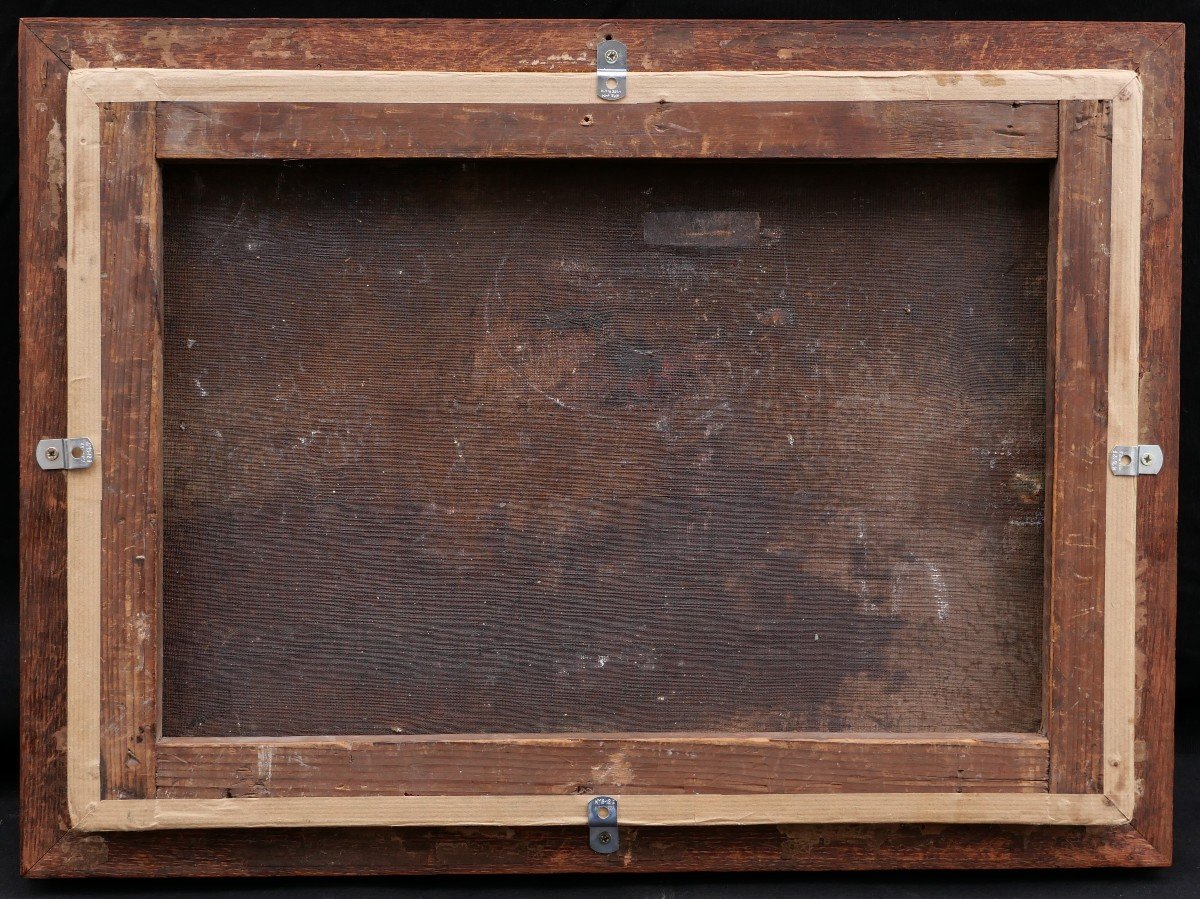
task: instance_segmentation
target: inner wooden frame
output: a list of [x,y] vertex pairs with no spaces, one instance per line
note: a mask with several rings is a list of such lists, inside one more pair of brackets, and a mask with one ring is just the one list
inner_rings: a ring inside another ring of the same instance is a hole
[[[68,796],[73,822],[83,831],[208,826],[579,824],[587,795],[387,796],[196,799],[157,799],[155,755],[187,751],[189,740],[155,740],[156,699],[157,508],[139,510],[131,484],[104,503],[102,431],[113,443],[112,454],[136,453],[144,477],[158,470],[154,394],[162,353],[131,366],[118,391],[127,397],[126,434],[141,429],[152,439],[143,444],[117,442],[104,400],[122,369],[108,366],[100,335],[105,298],[126,297],[117,331],[144,354],[136,335],[153,337],[159,296],[156,142],[165,131],[154,124],[165,104],[382,104],[408,110],[427,103],[579,106],[600,117],[643,104],[804,103],[820,119],[816,104],[1059,104],[1059,166],[1052,208],[1051,298],[1052,422],[1047,525],[1051,663],[1047,680],[1047,735],[908,735],[883,739],[833,735],[869,753],[873,745],[972,747],[1006,742],[1027,751],[1045,744],[1050,757],[1049,793],[939,792],[756,793],[621,793],[621,820],[631,824],[963,822],[1122,824],[1133,812],[1135,478],[1106,477],[1107,446],[1136,440],[1141,122],[1141,84],[1130,71],[790,73],[760,72],[644,73],[623,105],[597,106],[592,75],[141,70],[71,72],[68,84],[68,423],[71,434],[91,435],[98,453],[94,467],[68,476]],[[807,143],[801,128],[785,152],[718,150],[709,155],[867,156],[917,158],[992,156],[907,131],[898,115],[900,137],[863,152],[863,137],[835,144]],[[812,759],[831,743],[830,735],[695,737],[699,745],[735,743],[757,759],[763,743],[806,746]],[[111,560],[101,549],[124,505],[144,523],[138,546]],[[169,127],[164,145],[179,158],[230,158],[227,142],[172,142]],[[104,679],[115,679],[123,727],[113,730],[101,698]],[[105,267],[105,238],[133,249],[139,264]],[[467,148],[398,146],[387,155],[452,155],[472,152]],[[1103,520],[1079,493],[1080,476],[1099,489],[1105,509]],[[612,737],[633,746],[670,744],[678,735]],[[286,748],[288,741],[252,740],[255,756]],[[102,629],[103,613],[121,608],[125,626]],[[646,155],[688,155],[686,148],[663,153],[651,143],[631,150]],[[584,140],[556,152],[596,155]],[[324,152],[276,150],[278,155],[334,155],[327,139]],[[883,134],[869,120],[859,109],[860,132]],[[1094,519],[1091,542],[1071,525]],[[523,740],[550,745],[572,739],[556,735]],[[130,290],[154,297],[155,303],[129,303]],[[124,732],[138,720],[149,721],[131,742]],[[1090,354],[1107,350],[1107,372]],[[412,741],[371,739],[372,744],[399,746]],[[1096,201],[1108,198],[1108,226]],[[1100,272],[1106,237],[1109,265]],[[203,741],[237,747],[247,741]],[[1084,373],[1070,375],[1069,357]],[[1071,581],[1092,581],[1090,593]]]

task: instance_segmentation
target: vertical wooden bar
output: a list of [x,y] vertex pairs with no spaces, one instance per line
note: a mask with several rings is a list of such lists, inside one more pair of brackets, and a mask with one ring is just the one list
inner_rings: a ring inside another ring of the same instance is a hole
[[[1113,114],[1108,371],[1109,409],[1106,444],[1110,446],[1141,442],[1127,437],[1138,432],[1140,225],[1141,215],[1142,95],[1140,82],[1134,80],[1113,99]],[[1134,774],[1136,699],[1136,580],[1137,558],[1136,531],[1138,487],[1147,478],[1108,476],[1106,485],[1104,719],[1104,792],[1127,816],[1132,816],[1135,800]]]
[[1165,464],[1157,476],[1138,479],[1136,519],[1138,622],[1136,805],[1133,822],[1138,831],[1157,848],[1168,865],[1172,856],[1172,821],[1175,697],[1175,635],[1179,469],[1180,323],[1183,122],[1185,113],[1184,86],[1185,28],[1179,24],[1153,57],[1138,67],[1145,90],[1141,211],[1142,266],[1140,291],[1138,441],[1162,446]]
[[62,836],[62,822],[67,819],[65,731],[66,727],[66,472],[41,471],[34,457],[39,439],[66,436],[66,303],[65,264],[67,249],[66,154],[66,92],[68,69],[27,26],[19,29],[20,125],[20,413],[19,443],[21,563],[20,567],[21,869],[31,870]]
[[1051,233],[1048,311],[1048,439],[1046,520],[1047,658],[1045,729],[1050,740],[1050,792],[1085,793],[1102,791],[1103,717],[1105,495],[1107,478],[1107,382],[1112,102],[1087,100],[1060,103],[1059,156],[1051,188]]
[[100,674],[101,510],[103,491],[103,427],[101,403],[100,122],[97,104],[86,94],[76,75],[68,78],[66,121],[67,146],[66,179],[68,199],[66,433],[91,437],[95,452],[94,465],[71,472],[67,484],[67,723],[66,734],[68,810],[71,822],[76,825],[88,816],[101,799],[100,756]]
[[161,546],[162,345],[161,270],[161,182],[155,155],[154,105],[104,104],[100,108],[101,162],[102,403],[105,454],[102,509],[101,692],[101,781],[103,798],[147,798],[155,794],[155,743],[158,717],[159,617]]

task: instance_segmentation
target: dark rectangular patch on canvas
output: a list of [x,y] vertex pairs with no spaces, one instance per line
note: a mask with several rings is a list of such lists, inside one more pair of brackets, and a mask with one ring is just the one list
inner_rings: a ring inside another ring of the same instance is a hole
[[690,210],[648,210],[643,217],[643,231],[645,244],[653,246],[706,247],[754,247],[760,243],[761,216],[756,212],[729,210],[706,211]]

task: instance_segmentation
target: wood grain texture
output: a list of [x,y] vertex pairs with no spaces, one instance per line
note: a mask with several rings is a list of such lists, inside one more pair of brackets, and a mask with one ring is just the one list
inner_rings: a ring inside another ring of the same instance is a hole
[[[622,823],[646,826],[713,826],[794,823],[846,824],[967,823],[1100,826],[1124,823],[1129,819],[1101,794],[997,793],[942,792],[907,793],[781,794],[616,794]],[[541,795],[515,797],[506,795],[231,798],[179,800],[103,800],[96,803],[78,828],[95,832],[226,827],[296,827],[325,826],[335,819],[341,825],[355,827],[473,826],[508,827],[575,826],[586,816],[587,795]]]
[[1175,697],[1175,634],[1179,453],[1179,408],[1182,173],[1184,106],[1184,28],[1180,25],[1165,38],[1160,49],[1139,67],[1144,90],[1142,182],[1142,242],[1139,389],[1139,442],[1159,443],[1167,459],[1158,477],[1137,479],[1137,685],[1135,786],[1138,796],[1133,825],[1169,864],[1172,854],[1172,803]]
[[155,740],[158,729],[159,601],[161,590],[161,466],[162,429],[161,184],[155,153],[154,105],[106,104],[100,107],[101,169],[102,348],[101,373],[105,452],[102,508],[100,757],[103,798],[149,798],[155,791]]
[[[832,166],[494,161],[251,167],[171,166],[166,173],[165,246],[165,547],[163,729],[170,736],[672,731],[1036,731],[1041,717],[1043,373],[1047,169],[1033,166]],[[714,209],[759,214],[756,246],[695,246]],[[667,210],[686,241],[645,241],[647,215]],[[939,464],[928,461],[929,432],[940,434]]]
[[363,874],[574,873],[907,869],[1161,865],[1163,859],[1130,827],[1050,827],[916,824],[903,826],[803,825],[711,827],[621,827],[621,851],[605,857],[587,847],[586,827],[502,828],[367,828],[259,829],[91,834],[77,833],[59,843],[35,873],[39,876],[197,876],[230,876]]
[[42,18],[29,23],[72,68],[101,67],[396,70],[433,71],[448,69],[469,71],[594,72],[596,43],[610,33],[631,47],[630,68],[635,71],[905,69],[976,70],[1132,67],[1133,61],[1153,56],[1180,25],[1150,22],[1113,27],[1112,23],[1071,22],[1068,29],[1056,22],[783,21],[629,20],[522,20],[492,21],[413,19],[303,20],[126,18],[122,19]]
[[1047,470],[1048,707],[1046,729],[1051,741],[1051,789],[1064,792],[1099,792],[1102,786],[1105,497],[1109,474],[1107,466],[1109,256],[1103,249],[1109,245],[1112,126],[1111,101],[1067,101],[1062,104],[1060,143],[1062,149],[1052,185],[1049,352],[1052,383],[1048,384],[1052,439]]
[[[595,75],[579,73],[436,71],[330,71],[304,72],[263,69],[184,70],[126,69],[78,70],[72,78],[95,102],[194,102],[480,104],[536,103],[546,105],[606,106],[595,95]],[[627,96],[619,105],[755,102],[795,103],[799,98],[809,102],[943,101],[1056,102],[1062,99],[1107,99],[1128,83],[1128,69],[1057,69],[1040,71],[928,71],[883,72],[846,70],[817,72],[767,71],[725,71],[643,72],[629,83]]]
[[1036,735],[912,736],[841,735],[825,739],[777,737],[637,739],[443,739],[374,740],[367,738],[228,742],[178,738],[160,742],[157,785],[159,799],[318,796],[525,794],[747,793],[938,792],[1046,792],[1047,748],[1045,738]]
[[[1125,442],[1125,435],[1137,432],[1139,363],[1141,174],[1143,97],[1139,80],[1126,86],[1113,100],[1112,183],[1111,190],[1109,256],[1110,260],[1107,447]],[[1136,802],[1135,771],[1136,663],[1136,506],[1138,479],[1109,476],[1106,485],[1105,534],[1103,792],[1130,818]]]
[[[1161,475],[1140,485],[1138,506],[1139,610],[1138,804],[1133,828],[901,827],[627,828],[625,841],[638,850],[605,859],[587,849],[575,828],[231,831],[63,836],[65,771],[56,738],[64,719],[62,500],[40,483],[41,470],[22,471],[22,633],[23,669],[22,789],[23,865],[32,876],[100,874],[434,873],[603,870],[782,870],[831,868],[1157,865],[1170,864],[1176,489],[1173,449],[1178,437],[1178,318],[1183,110],[1183,27],[1177,24],[836,22],[781,23],[619,22],[616,36],[639,43],[638,65],[656,69],[747,68],[1003,69],[1071,67],[1137,68],[1147,91],[1143,206],[1141,440],[1163,444],[1168,462]],[[602,22],[504,23],[505,40],[498,41],[487,23],[435,22],[185,22],[178,20],[43,20],[27,23],[70,66],[148,65],[307,68],[435,68],[452,58],[459,68],[587,71],[596,37],[615,26]],[[53,226],[31,238],[25,216],[54,216],[55,156],[43,152],[62,102],[63,70],[39,80],[40,47],[22,47],[22,77],[47,88],[45,94],[23,94],[22,435],[42,415],[56,434],[62,401],[51,385],[62,383],[63,300]],[[31,213],[27,197],[46,197]],[[22,450],[23,467],[32,459],[31,445]]]
[[102,357],[101,165],[100,122],[97,106],[84,95],[76,78],[67,78],[67,193],[68,199],[67,284],[67,433],[90,435],[94,450],[93,465],[67,477],[67,603],[68,607],[67,720],[68,804],[72,822],[78,823],[101,798],[100,755],[102,507],[103,503],[104,431],[101,385]]
[[1057,153],[1058,129],[1057,103],[899,102],[736,103],[538,106],[516,104],[476,106],[458,104],[164,103],[159,105],[157,153],[163,159],[257,159],[532,156],[753,158],[783,156],[809,158],[1051,158]]
[[66,486],[64,474],[41,471],[34,454],[39,439],[66,436],[66,337],[65,290],[66,228],[65,140],[67,68],[26,28],[19,33],[20,113],[20,405],[19,431],[21,566],[20,570],[21,868],[33,868],[66,831],[65,761],[66,593]]

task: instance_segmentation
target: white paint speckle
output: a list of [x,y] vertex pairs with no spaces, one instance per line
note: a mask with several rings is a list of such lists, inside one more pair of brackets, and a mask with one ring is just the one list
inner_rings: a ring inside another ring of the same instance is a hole
[[936,565],[930,562],[925,563],[933,587],[936,605],[937,618],[943,621],[948,620],[950,612],[950,605],[947,588],[944,577]]
[[274,748],[269,746],[261,746],[258,750],[258,778],[259,782],[265,785],[270,781],[272,774]]

